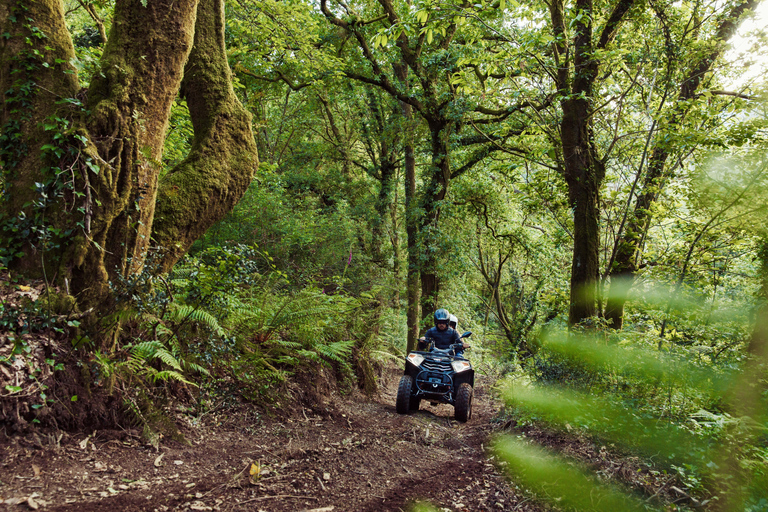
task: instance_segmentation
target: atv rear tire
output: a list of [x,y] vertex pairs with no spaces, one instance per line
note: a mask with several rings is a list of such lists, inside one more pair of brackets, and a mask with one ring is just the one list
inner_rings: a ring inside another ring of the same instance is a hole
[[467,422],[471,417],[471,410],[473,393],[473,389],[470,384],[465,382],[460,385],[456,396],[455,407],[455,420],[462,422]]
[[396,405],[396,411],[400,414],[404,414],[408,412],[410,408],[411,396],[411,392],[413,385],[413,378],[409,375],[403,375],[400,381],[397,394]]

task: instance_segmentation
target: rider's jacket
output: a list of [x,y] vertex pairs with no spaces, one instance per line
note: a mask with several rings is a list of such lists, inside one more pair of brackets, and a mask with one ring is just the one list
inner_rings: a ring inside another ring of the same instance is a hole
[[461,342],[461,338],[457,331],[449,327],[445,331],[441,331],[436,327],[432,327],[426,331],[425,338],[434,340],[436,348],[445,349],[449,348],[453,344]]

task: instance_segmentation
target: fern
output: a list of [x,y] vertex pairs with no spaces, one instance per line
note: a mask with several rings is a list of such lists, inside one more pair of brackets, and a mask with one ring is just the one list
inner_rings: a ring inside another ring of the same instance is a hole
[[200,308],[194,307],[187,305],[181,305],[177,303],[173,303],[169,311],[169,319],[173,321],[180,322],[193,321],[203,325],[219,336],[225,335],[225,332],[214,315]]
[[294,342],[286,340],[274,340],[269,344],[273,347],[277,349],[283,349],[291,351],[294,350],[298,350],[303,348],[302,344],[298,342]]
[[159,359],[164,363],[177,371],[182,371],[181,365],[174,355],[164,348],[160,348],[155,352],[154,356]]
[[197,386],[188,380],[180,373],[176,371],[169,370],[155,372],[151,377],[152,377],[154,381],[169,381],[173,380],[185,383],[190,385]]
[[344,340],[326,344],[317,344],[316,347],[317,352],[322,356],[327,359],[341,364],[345,364],[347,358],[351,355],[352,348],[354,347],[354,342],[349,340]]
[[321,359],[317,352],[303,349],[301,349],[296,352],[297,356],[299,356],[311,361],[320,363]]

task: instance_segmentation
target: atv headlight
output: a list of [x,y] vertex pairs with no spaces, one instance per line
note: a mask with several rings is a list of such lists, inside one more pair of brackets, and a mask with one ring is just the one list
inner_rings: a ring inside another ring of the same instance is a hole
[[459,373],[466,370],[471,369],[471,365],[469,362],[465,361],[456,360],[451,363],[453,370],[457,373]]
[[411,362],[414,366],[418,367],[424,359],[424,357],[420,354],[415,353],[411,353],[407,356],[407,360]]

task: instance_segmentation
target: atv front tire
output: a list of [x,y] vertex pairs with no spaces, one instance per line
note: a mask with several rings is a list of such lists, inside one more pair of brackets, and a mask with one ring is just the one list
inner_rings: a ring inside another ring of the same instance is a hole
[[471,417],[471,412],[473,389],[471,385],[465,382],[460,385],[456,396],[455,407],[455,420],[462,422],[467,422]]
[[409,403],[409,409],[412,411],[418,411],[420,406],[421,398],[411,397]]
[[413,378],[409,375],[403,375],[401,378],[398,389],[396,403],[396,412],[403,415],[409,411],[411,402],[411,392],[413,385]]

